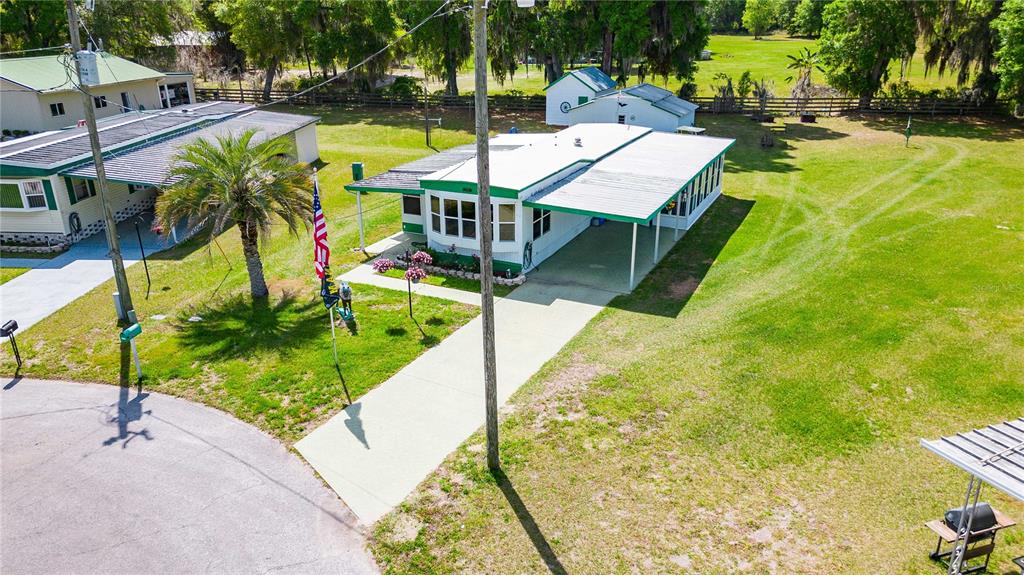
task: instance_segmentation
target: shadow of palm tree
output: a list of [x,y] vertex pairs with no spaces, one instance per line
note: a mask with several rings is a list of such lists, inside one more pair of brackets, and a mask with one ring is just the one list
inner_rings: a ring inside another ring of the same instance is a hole
[[218,304],[205,307],[191,315],[187,312],[180,315],[174,324],[178,331],[178,337],[202,359],[215,360],[245,357],[259,351],[274,350],[286,353],[301,346],[309,339],[322,336],[328,327],[318,301],[299,302],[292,293],[284,293],[279,300],[262,299],[252,300],[246,295],[238,295]]

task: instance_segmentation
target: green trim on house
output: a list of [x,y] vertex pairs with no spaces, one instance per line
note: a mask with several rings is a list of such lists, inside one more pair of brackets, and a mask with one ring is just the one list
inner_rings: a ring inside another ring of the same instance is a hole
[[391,193],[397,193],[409,195],[424,195],[424,189],[408,189],[396,188],[382,187],[362,186],[354,184],[350,184],[343,187],[348,191],[353,192],[368,192]]
[[76,199],[72,182],[71,178],[65,176],[64,179],[67,194],[71,205],[76,204],[78,200]]
[[424,228],[422,224],[419,224],[407,222],[402,222],[402,231],[411,233],[424,234]]
[[522,265],[517,263],[512,262],[508,262],[500,260],[495,260],[492,268],[494,272],[503,272],[509,269],[512,273],[517,274],[522,273]]
[[49,210],[58,210],[58,206],[55,198],[52,185],[48,178],[42,180],[47,206]]
[[542,91],[547,91],[547,90],[568,77],[572,78],[584,85],[589,90],[593,91],[593,89],[574,74],[573,75],[571,70],[563,74],[563,76],[546,86]]
[[5,164],[0,163],[0,177],[6,178],[11,177],[19,177],[48,176],[53,175],[56,171],[54,170]]
[[[461,193],[473,195],[478,195],[477,182],[466,182],[442,180],[421,180],[421,186],[426,190]],[[492,196],[510,199],[518,199],[519,195],[519,191],[513,189],[496,186],[491,186],[490,190]]]
[[649,222],[650,218],[646,219],[632,218],[611,214],[594,211],[571,208],[567,208],[528,201],[524,201],[522,206],[539,209],[543,209],[565,213],[594,217],[598,217],[621,222],[630,223],[645,224]]

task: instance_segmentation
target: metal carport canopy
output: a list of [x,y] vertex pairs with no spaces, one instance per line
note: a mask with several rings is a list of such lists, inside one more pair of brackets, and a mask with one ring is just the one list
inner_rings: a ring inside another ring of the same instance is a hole
[[1018,418],[971,431],[940,438],[936,440],[921,440],[921,445],[976,477],[1018,499],[1024,501],[1024,418]]
[[593,164],[576,175],[535,194],[524,201],[524,206],[600,217],[630,223],[647,223],[707,167],[726,151],[736,141],[731,139],[652,132]]

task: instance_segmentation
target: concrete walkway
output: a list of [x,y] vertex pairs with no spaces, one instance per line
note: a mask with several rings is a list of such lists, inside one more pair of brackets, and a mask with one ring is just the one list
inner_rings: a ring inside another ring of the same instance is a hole
[[[30,271],[0,285],[0,323],[12,319],[17,320],[21,332],[113,277],[113,268],[108,255],[109,251],[104,233],[100,232],[72,245],[69,250],[51,259],[4,258],[0,263],[1,267],[31,267]],[[118,224],[118,231],[121,242],[122,256],[126,267],[137,263],[142,257],[134,225],[135,217]],[[144,249],[147,257],[170,247],[164,236],[158,236],[150,231],[151,214],[145,214],[140,227]],[[31,266],[17,265],[25,262],[32,262]],[[110,310],[113,314],[113,299],[110,299]],[[133,291],[146,286],[133,286]]]
[[[484,421],[484,400],[481,331],[481,317],[477,317],[294,445],[363,522],[372,523],[395,507]],[[600,311],[613,294],[586,288],[569,288],[529,282],[495,302],[499,405],[503,403]]]
[[[477,317],[294,445],[363,522],[372,523],[402,502],[442,461],[484,423],[484,410],[481,319]],[[529,276],[528,283],[495,302],[498,399],[500,406],[567,343],[615,296],[628,290],[630,227],[625,224],[611,224],[585,231]],[[637,282],[652,269],[654,262],[653,228],[642,228],[638,233]],[[406,290],[405,281],[374,275],[368,266],[361,266],[342,277],[347,280]],[[479,295],[420,284],[416,292],[465,302],[467,295],[479,303]],[[396,250],[397,238],[391,238],[367,248],[371,254]],[[664,256],[674,243],[672,231],[662,230],[659,255]]]
[[22,379],[6,382],[0,395],[1,514],[0,523],[0,571],[6,575],[50,573],[154,574],[159,573],[318,573],[363,574],[379,572],[365,548],[365,537],[355,517],[300,459],[274,439],[220,411],[177,398],[113,386]]
[[[370,264],[362,264],[340,276],[341,280],[354,284],[366,284],[406,292],[408,288],[406,280],[383,276],[374,272]],[[412,291],[416,294],[440,298],[477,306],[481,305],[480,294],[439,286],[422,283],[412,285]]]

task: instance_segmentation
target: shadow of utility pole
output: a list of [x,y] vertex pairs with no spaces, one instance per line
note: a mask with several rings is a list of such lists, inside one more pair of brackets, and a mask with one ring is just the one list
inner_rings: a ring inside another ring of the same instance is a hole
[[557,575],[567,575],[567,572],[559,560],[526,506],[520,497],[509,479],[502,470],[498,469],[491,472],[504,496],[512,508],[525,531],[550,572]]

